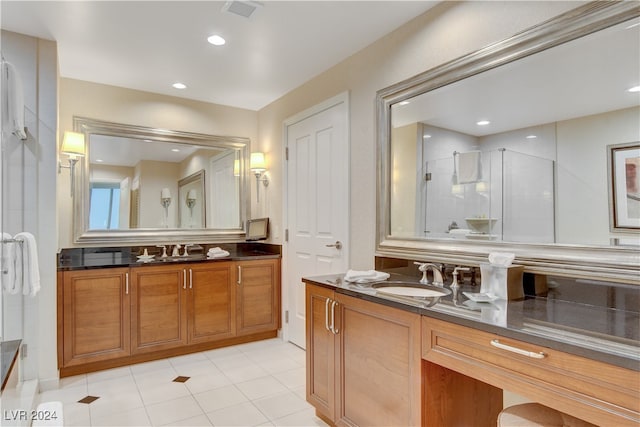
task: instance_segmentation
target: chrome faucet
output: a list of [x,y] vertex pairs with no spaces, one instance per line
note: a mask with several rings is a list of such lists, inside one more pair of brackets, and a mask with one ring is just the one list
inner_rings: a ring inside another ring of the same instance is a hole
[[427,272],[430,267],[433,271],[433,281],[431,284],[435,286],[443,287],[444,285],[442,274],[439,268],[434,264],[430,263],[426,263],[414,262],[415,265],[418,265],[418,269],[423,273],[421,280],[420,278],[420,283],[425,284],[430,284],[427,277]]
[[471,269],[467,267],[455,267],[452,274],[453,276],[453,280],[451,285],[449,286],[454,290],[459,288],[460,286],[458,282],[458,279],[459,271],[468,271]]
[[184,251],[182,256],[185,257],[189,256],[188,249],[188,247],[194,246],[194,244],[185,244],[183,245]]

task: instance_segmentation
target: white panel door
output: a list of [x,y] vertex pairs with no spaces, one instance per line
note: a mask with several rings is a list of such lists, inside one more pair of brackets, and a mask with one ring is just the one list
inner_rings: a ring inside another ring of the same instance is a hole
[[305,291],[301,277],[345,272],[348,264],[349,236],[348,224],[349,220],[349,149],[346,95],[318,112],[287,126],[286,132],[288,153],[287,170],[287,223],[288,235],[286,279],[288,290],[288,307],[289,313],[288,340],[301,347],[305,348]]
[[210,158],[210,170],[208,182],[209,190],[207,212],[207,220],[206,227],[224,229],[233,228],[237,228],[241,226],[240,222],[239,185],[238,178],[234,174],[234,162],[236,158],[236,151],[229,151],[227,153]]

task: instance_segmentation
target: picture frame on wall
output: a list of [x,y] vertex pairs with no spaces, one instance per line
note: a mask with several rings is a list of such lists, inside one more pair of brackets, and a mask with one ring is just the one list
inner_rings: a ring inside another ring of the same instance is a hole
[[608,158],[609,194],[610,216],[610,232],[640,233],[640,141],[630,143],[607,145]]

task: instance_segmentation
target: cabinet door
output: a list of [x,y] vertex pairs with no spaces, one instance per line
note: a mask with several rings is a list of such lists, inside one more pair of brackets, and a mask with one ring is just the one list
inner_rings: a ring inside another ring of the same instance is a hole
[[421,317],[417,314],[340,294],[336,294],[339,310],[336,340],[337,351],[336,370],[339,377],[337,393],[337,425],[380,426],[413,426],[421,424],[421,407],[420,403],[421,383]]
[[233,281],[232,262],[214,262],[205,264],[194,265],[189,268],[188,286],[189,294],[189,343],[197,343],[232,337],[235,335],[236,323],[235,310],[236,290]]
[[62,323],[63,333],[62,339],[63,368],[92,362],[97,362],[130,355],[130,320],[128,274],[129,268],[65,271],[62,276]]
[[268,260],[244,261],[236,263],[237,305],[237,334],[240,335],[273,330],[277,330],[280,325],[280,259],[270,259]]
[[187,344],[187,285],[187,266],[181,265],[140,267],[132,269],[132,299],[131,304],[132,320],[132,353],[137,354],[183,346]]
[[326,288],[307,284],[306,289],[306,376],[306,400],[316,408],[317,413],[332,422],[335,418],[335,381],[336,377],[334,357],[335,351],[335,337],[328,327],[330,323],[330,307],[334,297],[334,292]]

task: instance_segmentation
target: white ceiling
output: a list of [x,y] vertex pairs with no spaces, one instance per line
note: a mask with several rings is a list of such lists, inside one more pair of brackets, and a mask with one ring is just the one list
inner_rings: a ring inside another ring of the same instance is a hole
[[[437,4],[437,1],[264,1],[248,19],[222,10],[225,1],[1,1],[1,29],[57,41],[61,77],[65,77],[255,110],[265,106]],[[205,39],[215,33],[226,37],[227,45],[216,48]],[[174,89],[171,85],[179,80],[189,86],[183,90]]]

